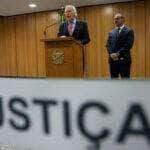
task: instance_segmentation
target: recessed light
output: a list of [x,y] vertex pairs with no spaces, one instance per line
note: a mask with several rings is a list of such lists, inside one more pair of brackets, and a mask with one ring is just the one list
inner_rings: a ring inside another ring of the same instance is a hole
[[38,6],[34,3],[30,3],[29,6],[30,8],[34,8]]

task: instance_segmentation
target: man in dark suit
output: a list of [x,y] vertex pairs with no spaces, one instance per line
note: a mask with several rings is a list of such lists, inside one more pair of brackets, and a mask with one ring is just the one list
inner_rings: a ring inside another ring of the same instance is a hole
[[88,30],[87,23],[82,21],[80,21],[76,19],[77,17],[77,13],[76,8],[72,5],[67,5],[65,8],[65,15],[66,21],[60,25],[59,30],[58,36],[61,37],[72,37],[79,41],[80,41],[80,43],[84,45],[90,42],[90,40]]
[[109,56],[109,62],[111,78],[118,78],[120,74],[121,78],[130,78],[131,59],[130,49],[132,48],[134,41],[134,34],[133,30],[125,25],[124,26],[125,18],[122,14],[118,13],[119,14],[116,14],[114,18],[114,22],[116,26],[109,34],[108,40],[106,45]]

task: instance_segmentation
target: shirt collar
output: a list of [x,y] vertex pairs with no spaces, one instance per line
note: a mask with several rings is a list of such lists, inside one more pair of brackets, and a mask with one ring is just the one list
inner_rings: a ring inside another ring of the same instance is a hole
[[125,25],[123,24],[120,28],[121,31],[123,29]]
[[71,22],[68,21],[69,25],[71,23],[76,24],[76,18]]
[[124,23],[121,27],[116,27],[117,31],[119,28],[120,32],[125,26]]

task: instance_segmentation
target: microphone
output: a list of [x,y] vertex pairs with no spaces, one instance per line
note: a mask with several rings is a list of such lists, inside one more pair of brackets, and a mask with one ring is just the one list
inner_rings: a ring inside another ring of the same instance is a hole
[[53,23],[53,24],[48,25],[44,28],[43,35],[44,33],[44,37],[46,40],[46,36],[48,28],[49,28],[58,24],[60,24],[64,22],[65,21],[64,12],[64,7],[62,6],[60,10],[58,12],[59,17],[60,17],[59,21]]
[[44,29],[43,33],[45,40],[46,38],[46,36],[48,28],[49,28],[58,24],[60,24],[60,21],[56,22],[52,23],[54,24],[47,25]]

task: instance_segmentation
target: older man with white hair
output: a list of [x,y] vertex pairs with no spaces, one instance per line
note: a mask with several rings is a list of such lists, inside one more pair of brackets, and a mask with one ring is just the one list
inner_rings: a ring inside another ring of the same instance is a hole
[[90,39],[88,31],[87,23],[82,21],[77,20],[77,11],[75,7],[76,6],[70,5],[66,5],[65,10],[65,15],[66,21],[60,25],[59,30],[58,36],[63,37],[72,37],[79,41],[80,41],[80,43],[84,45],[90,42]]

